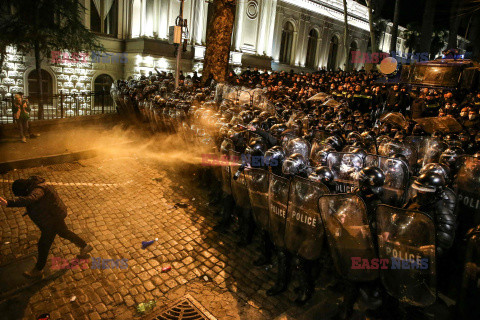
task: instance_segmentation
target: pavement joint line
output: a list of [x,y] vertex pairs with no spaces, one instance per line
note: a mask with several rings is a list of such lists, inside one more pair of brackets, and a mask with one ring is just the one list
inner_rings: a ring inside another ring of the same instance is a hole
[[[116,183],[112,184],[104,183],[106,184],[98,183],[79,183],[73,182],[69,183],[57,182],[48,182],[44,183],[47,185],[60,186],[96,186],[100,187],[109,186],[115,186],[113,187],[128,185],[126,184],[131,184],[134,180],[130,180],[124,183]],[[2,180],[0,183],[12,183],[16,180]]]

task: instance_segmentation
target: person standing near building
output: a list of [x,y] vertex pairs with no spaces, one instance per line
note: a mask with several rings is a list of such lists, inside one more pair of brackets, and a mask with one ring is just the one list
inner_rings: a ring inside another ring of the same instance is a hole
[[68,228],[65,222],[67,214],[67,208],[53,186],[46,184],[43,178],[37,176],[33,176],[28,179],[18,179],[13,182],[12,187],[13,194],[18,198],[11,200],[6,200],[0,196],[0,206],[13,207],[26,207],[26,213],[35,224],[39,227],[41,234],[38,244],[38,258],[36,264],[32,270],[23,273],[26,278],[38,279],[43,277],[43,270],[46,264],[49,251],[57,234],[61,237],[70,241],[80,248],[79,258],[84,258],[93,248],[77,235]]
[[36,134],[32,134],[30,130],[29,123],[29,118],[30,118],[29,114],[31,110],[29,106],[28,99],[23,99],[23,92],[18,92],[20,93],[15,94],[13,104],[13,111],[12,109],[14,120],[17,124],[20,134],[20,138],[23,143],[27,143],[26,138],[27,137],[33,138],[39,136]]

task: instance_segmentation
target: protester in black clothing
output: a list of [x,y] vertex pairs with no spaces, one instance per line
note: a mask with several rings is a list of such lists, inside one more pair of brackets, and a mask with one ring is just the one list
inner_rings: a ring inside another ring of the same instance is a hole
[[12,191],[17,198],[13,200],[6,200],[0,196],[0,205],[8,207],[26,207],[26,213],[39,228],[41,232],[41,236],[38,243],[38,258],[35,267],[30,271],[25,272],[24,276],[28,278],[43,278],[43,269],[47,261],[47,257],[51,246],[57,234],[61,237],[74,243],[77,247],[81,248],[79,256],[83,256],[92,251],[92,247],[77,235],[73,232],[69,230],[64,220],[67,215],[67,208],[57,193],[53,186],[45,184],[45,180],[37,176],[33,176],[28,179],[19,179],[14,181],[12,185]]

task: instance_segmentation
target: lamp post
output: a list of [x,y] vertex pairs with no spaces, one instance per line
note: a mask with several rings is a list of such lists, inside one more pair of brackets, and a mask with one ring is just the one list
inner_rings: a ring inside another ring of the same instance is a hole
[[178,44],[177,51],[176,76],[175,74],[175,88],[177,89],[179,86],[179,77],[181,60],[182,50],[182,45],[183,29],[184,23],[183,16],[184,4],[184,0],[180,0],[180,14],[177,18],[176,23],[177,26],[180,26],[180,43]]

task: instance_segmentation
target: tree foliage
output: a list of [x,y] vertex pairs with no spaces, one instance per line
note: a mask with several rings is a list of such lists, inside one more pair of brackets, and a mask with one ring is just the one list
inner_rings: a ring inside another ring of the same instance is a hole
[[35,59],[39,88],[38,117],[43,117],[41,64],[44,59],[50,56],[51,52],[65,50],[76,52],[91,50],[105,51],[95,36],[84,25],[80,15],[85,14],[85,7],[76,0],[5,0],[9,3],[5,5],[5,16],[0,22],[0,44],[10,45],[27,54],[33,51]]

